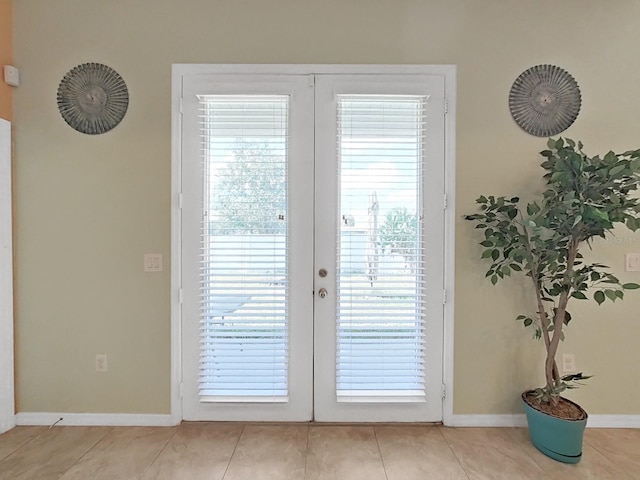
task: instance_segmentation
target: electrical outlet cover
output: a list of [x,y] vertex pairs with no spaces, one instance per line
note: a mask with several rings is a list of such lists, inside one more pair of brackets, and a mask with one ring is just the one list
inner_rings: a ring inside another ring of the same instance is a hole
[[20,79],[19,70],[15,67],[11,65],[4,65],[4,80],[8,85],[16,87],[20,86]]

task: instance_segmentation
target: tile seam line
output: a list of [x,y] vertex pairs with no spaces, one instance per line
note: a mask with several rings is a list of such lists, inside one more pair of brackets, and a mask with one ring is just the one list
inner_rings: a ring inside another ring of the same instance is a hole
[[464,474],[468,480],[472,480],[469,474],[460,460],[459,456],[456,453],[453,447],[447,439],[444,434],[442,430],[443,428],[447,428],[448,427],[440,426],[442,427],[438,427],[438,431],[444,442],[447,446],[451,452]]
[[163,452],[164,452],[171,440],[176,436],[179,426],[175,427],[173,432],[167,439],[162,447],[155,456],[151,462],[149,463],[140,477],[143,480],[152,466],[158,459]]
[[[41,431],[37,433],[30,438],[24,443],[20,445],[15,449],[13,450],[4,457],[0,459],[0,465],[5,461],[15,454],[17,452],[28,445],[34,441],[48,429],[48,427],[42,427]],[[9,432],[4,432],[7,433]]]
[[[78,458],[68,468],[64,473],[60,475],[59,479],[64,480],[64,478],[67,474],[70,471],[86,456],[113,431],[113,427],[109,427],[105,433],[88,449]],[[57,427],[60,428],[66,428],[64,427]],[[49,427],[52,428],[57,428],[55,427]]]
[[376,428],[374,425],[372,428],[374,436],[380,457],[381,462],[382,464],[383,470],[385,477],[386,480],[390,480],[389,479],[383,455],[381,449],[380,444],[378,440]]
[[231,455],[230,456],[228,461],[224,472],[220,480],[224,480],[227,476],[228,471],[231,463],[236,452],[238,446],[242,437],[245,433],[246,425],[243,425],[240,433],[237,440]]

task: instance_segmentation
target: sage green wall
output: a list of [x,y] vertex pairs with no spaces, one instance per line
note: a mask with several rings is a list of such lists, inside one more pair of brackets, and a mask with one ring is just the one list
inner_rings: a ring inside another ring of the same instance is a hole
[[[170,91],[172,63],[293,63],[456,64],[458,68],[457,180],[457,217],[474,209],[474,199],[481,193],[529,195],[538,188],[538,153],[545,141],[528,135],[512,123],[506,101],[511,82],[526,68],[541,63],[557,64],[573,74],[582,88],[583,112],[565,135],[584,140],[589,152],[639,147],[640,66],[637,44],[638,0],[512,0],[270,0],[147,0],[125,1],[81,0],[21,0],[14,2],[14,60],[22,74],[22,86],[15,91],[16,197],[17,394],[19,411],[168,413],[170,408],[170,273],[146,274],[141,270],[144,252],[162,252],[167,266],[170,258]],[[518,413],[517,393],[540,378],[537,347],[512,318],[530,303],[523,285],[491,287],[484,281],[473,229],[459,220],[456,243],[455,356],[454,410],[458,414]],[[578,366],[597,376],[575,396],[592,414],[640,414],[640,349],[639,294],[622,303],[603,307],[582,303],[573,309],[579,329],[570,328],[566,351],[575,352]],[[67,126],[56,111],[56,88],[68,69],[92,60],[115,68],[128,83],[131,100],[128,114],[115,130],[100,136],[81,135]],[[614,266],[622,278],[637,281],[640,276],[621,272],[625,251],[640,251],[640,236],[621,230],[615,242],[597,244],[593,252]],[[94,354],[108,353],[109,373],[94,373]]]

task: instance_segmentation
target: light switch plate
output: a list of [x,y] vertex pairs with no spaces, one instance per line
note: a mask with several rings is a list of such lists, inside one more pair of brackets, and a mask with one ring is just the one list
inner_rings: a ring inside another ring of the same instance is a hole
[[627,253],[625,256],[625,271],[629,272],[633,272],[640,271],[640,253]]
[[162,272],[163,268],[162,255],[160,254],[144,254],[144,272]]

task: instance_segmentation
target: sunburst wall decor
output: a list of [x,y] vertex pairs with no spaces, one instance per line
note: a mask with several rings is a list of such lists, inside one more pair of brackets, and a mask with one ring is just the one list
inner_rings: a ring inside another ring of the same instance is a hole
[[553,65],[539,65],[530,68],[518,76],[511,88],[509,95],[509,109],[516,123],[524,130],[533,135],[542,137],[553,136],[567,129],[576,119],[581,107],[581,94],[578,84],[570,74],[561,68]]
[[58,108],[64,120],[74,129],[85,134],[102,134],[114,128],[123,118],[128,108],[129,96],[127,87],[121,76],[113,69],[105,65],[97,63],[86,63],[78,66],[69,71],[61,81],[58,88],[57,97]]

